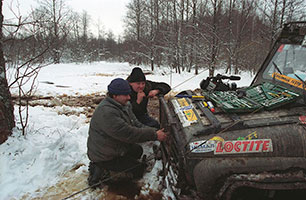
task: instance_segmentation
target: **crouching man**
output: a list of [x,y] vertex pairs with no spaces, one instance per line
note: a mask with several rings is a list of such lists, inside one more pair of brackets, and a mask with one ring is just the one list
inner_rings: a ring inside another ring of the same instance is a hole
[[89,175],[88,182],[90,186],[96,185],[105,178],[105,174],[111,172],[116,178],[121,176],[123,174],[127,174],[124,178],[137,179],[142,177],[145,169],[145,163],[139,161],[143,152],[142,147],[138,143],[158,140],[163,142],[166,138],[166,134],[162,129],[158,130],[154,128],[146,126],[139,122],[133,113],[130,102],[129,104],[131,90],[128,81],[120,78],[115,78],[108,86],[108,90],[107,97],[99,104],[94,113],[91,120],[89,130],[89,134],[87,142],[87,154],[90,160],[89,169]]

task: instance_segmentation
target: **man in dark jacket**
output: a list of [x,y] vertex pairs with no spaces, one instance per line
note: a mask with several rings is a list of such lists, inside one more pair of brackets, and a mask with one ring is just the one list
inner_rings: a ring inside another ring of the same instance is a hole
[[166,135],[163,130],[158,130],[154,128],[146,126],[139,122],[133,113],[129,102],[131,90],[129,84],[126,80],[119,78],[112,80],[108,87],[108,93],[106,98],[99,104],[94,113],[90,123],[89,131],[89,135],[87,143],[88,152],[87,153],[90,160],[89,169],[89,175],[88,182],[90,186],[95,185],[100,182],[106,172],[128,172],[131,179],[132,178],[141,178],[145,169],[145,164],[138,161],[143,153],[142,147],[135,143],[139,143],[157,140],[162,141],[166,139]]
[[160,127],[159,123],[154,119],[148,115],[147,107],[148,101],[148,99],[154,97],[159,94],[165,95],[166,94],[171,90],[170,86],[168,84],[161,82],[155,82],[147,80],[143,72],[140,67],[135,67],[130,74],[127,79],[131,87],[132,91],[130,97],[131,95],[131,99],[130,101],[132,105],[133,111],[138,120],[142,123],[148,126],[158,128]]

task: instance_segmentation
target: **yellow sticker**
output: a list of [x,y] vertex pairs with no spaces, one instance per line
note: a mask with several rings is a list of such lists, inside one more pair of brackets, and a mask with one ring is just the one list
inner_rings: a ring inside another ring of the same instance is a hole
[[245,137],[238,137],[237,140],[248,140],[257,139],[258,138],[257,133],[256,131],[255,131],[251,133]]
[[185,110],[184,113],[188,121],[196,121],[197,119],[197,118],[193,110],[191,109],[189,110]]
[[185,116],[188,121],[196,121],[197,119],[197,118],[193,110],[194,109],[187,109],[189,108],[189,104],[185,98],[181,98],[177,99],[177,100],[181,108],[185,108],[186,109],[182,109]]
[[215,141],[224,142],[224,139],[222,137],[218,136],[214,136],[213,138],[209,139],[210,140]]
[[303,86],[303,85],[302,81],[294,79],[294,78],[289,77],[285,75],[280,74],[276,72],[275,71],[272,75],[272,77],[276,77],[274,78],[276,79],[283,82],[291,85],[298,88],[304,89]]
[[189,105],[189,104],[185,98],[181,98],[177,99],[178,102],[181,107],[184,107]]
[[246,140],[251,140],[255,138],[257,139],[258,137],[256,131],[253,132],[245,137]]

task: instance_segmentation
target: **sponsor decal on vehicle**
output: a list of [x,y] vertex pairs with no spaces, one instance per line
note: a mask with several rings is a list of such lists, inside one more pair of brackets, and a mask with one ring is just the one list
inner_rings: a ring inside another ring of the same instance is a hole
[[193,109],[193,106],[191,105],[187,105],[189,106],[180,107],[180,110],[184,111],[187,110]]
[[272,75],[272,77],[278,80],[293,86],[298,88],[306,90],[305,89],[303,85],[303,82],[299,80],[295,79],[285,75],[277,73],[278,72],[274,72]]
[[299,119],[300,123],[306,125],[306,116],[299,116]]
[[256,131],[253,132],[245,137],[238,137],[237,140],[250,140],[258,138]]
[[223,138],[218,136],[215,136],[208,140],[201,140],[189,143],[191,153],[205,153],[214,151],[216,147],[216,145],[219,141],[220,143],[224,142],[224,140]]
[[180,109],[184,112],[185,116],[186,117],[188,121],[197,121],[197,118],[193,110],[193,106],[189,105],[189,104],[185,98],[184,98],[177,99],[178,102],[181,107]]
[[279,47],[278,52],[282,52],[284,48],[285,45],[283,44]]
[[189,104],[185,98],[180,98],[178,99],[177,100],[177,101],[181,107],[189,106]]
[[218,136],[215,136],[210,139],[212,141],[220,142],[224,142],[224,139],[222,137]]
[[256,139],[252,140],[244,140],[240,141],[238,140],[230,141],[218,142],[215,149],[214,154],[228,154],[247,153],[256,153],[269,152],[273,152],[273,148],[272,141],[271,139]]
[[185,116],[188,121],[197,121],[197,118],[193,110],[193,106],[189,104],[185,98],[179,98],[181,99],[177,99],[177,103],[178,102],[180,106],[180,110],[184,113]]
[[175,111],[178,116],[183,127],[185,127],[189,126],[193,123],[196,123],[198,118],[197,117],[193,110],[193,106],[187,102],[188,101],[184,98],[180,99],[173,99],[172,102],[175,108]]
[[213,140],[200,140],[198,141],[197,141],[189,143],[190,149],[191,152],[194,153],[205,153],[214,151],[216,146],[216,142]]

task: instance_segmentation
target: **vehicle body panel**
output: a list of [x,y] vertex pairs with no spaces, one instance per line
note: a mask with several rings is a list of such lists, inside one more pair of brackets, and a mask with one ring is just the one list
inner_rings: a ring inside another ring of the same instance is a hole
[[[306,127],[300,117],[306,115],[306,88],[303,82],[306,77],[306,47],[301,46],[305,38],[305,34],[301,36],[301,30],[289,29],[284,29],[255,78],[250,87],[254,87],[264,82],[268,82],[283,87],[287,90],[298,93],[299,97],[293,102],[268,110],[261,107],[250,112],[228,113],[216,105],[216,112],[212,113],[205,105],[207,99],[173,98],[166,102],[164,98],[160,98],[160,117],[161,125],[171,133],[169,140],[162,145],[163,159],[167,166],[171,166],[171,170],[178,174],[177,181],[183,181],[186,185],[195,188],[200,197],[206,199],[230,199],[232,194],[237,188],[246,186],[256,188],[273,190],[292,189],[306,189]],[[206,95],[201,91],[196,92],[188,91],[183,91],[188,95]],[[283,81],[282,76],[292,78]]]

